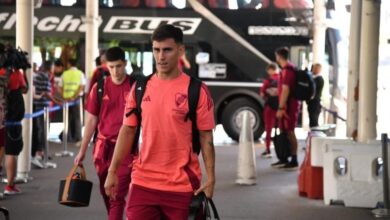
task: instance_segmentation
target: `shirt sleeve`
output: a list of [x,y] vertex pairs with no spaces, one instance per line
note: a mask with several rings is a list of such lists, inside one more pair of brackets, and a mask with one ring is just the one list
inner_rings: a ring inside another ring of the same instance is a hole
[[86,83],[86,79],[83,73],[81,71],[80,74],[81,72],[80,77],[80,83],[81,85],[85,85]]
[[266,94],[266,89],[268,88],[269,84],[269,80],[267,79],[265,80],[264,80],[263,84],[260,90],[260,93]]
[[51,91],[51,82],[49,77],[47,77],[47,79],[46,84],[47,82],[46,86],[47,84],[46,91],[50,93]]
[[197,110],[197,126],[199,130],[211,130],[215,128],[214,111],[214,104],[212,98],[208,89],[206,85],[202,83],[200,94]]
[[284,69],[282,73],[283,75],[283,80],[282,84],[285,85],[289,86],[290,90],[291,89],[294,87],[295,81],[295,74],[292,70],[288,69]]
[[135,91],[135,86],[132,86],[129,94],[126,101],[125,109],[123,119],[123,125],[131,126],[134,127],[138,125],[138,121],[135,113],[129,114],[131,115],[126,116],[126,114],[130,112],[136,108]]
[[97,85],[94,85],[91,91],[88,95],[88,103],[87,101],[85,110],[89,113],[95,116],[98,116],[100,112],[100,109],[98,104],[97,91]]
[[24,79],[24,74],[22,72],[18,72],[18,75],[20,84],[20,88],[26,88],[27,85],[26,84],[25,77]]
[[58,87],[63,87],[63,73],[60,78],[59,76],[58,84]]

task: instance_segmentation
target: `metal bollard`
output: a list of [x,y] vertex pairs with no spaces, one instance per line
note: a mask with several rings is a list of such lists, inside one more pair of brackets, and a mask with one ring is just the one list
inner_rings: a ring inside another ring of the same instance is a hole
[[384,208],[378,209],[373,210],[372,212],[375,217],[380,218],[390,217],[389,202],[389,183],[388,162],[388,138],[387,134],[383,133],[381,136],[382,146],[383,169],[383,190]]
[[63,148],[64,150],[55,154],[55,156],[60,157],[64,157],[68,156],[73,157],[74,153],[70,151],[69,152],[67,148],[68,128],[68,121],[69,105],[66,101],[64,104],[63,113],[63,118],[64,128],[62,138],[63,144]]
[[48,135],[49,123],[49,111],[48,107],[45,107],[44,110],[44,135],[45,139],[44,146],[44,153],[43,164],[43,168],[56,168],[57,166],[57,164],[48,161],[49,151]]

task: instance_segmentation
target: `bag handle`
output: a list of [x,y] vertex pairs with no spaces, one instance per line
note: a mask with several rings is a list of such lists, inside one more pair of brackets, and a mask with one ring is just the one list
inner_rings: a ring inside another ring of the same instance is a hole
[[219,216],[218,212],[214,203],[212,199],[210,198],[211,199],[206,198],[206,199],[210,205],[211,208],[213,212],[214,218],[218,220],[220,219]]
[[66,179],[62,196],[62,201],[67,201],[67,197],[68,197],[70,183],[72,179],[74,173],[76,172],[77,168],[80,168],[80,179],[82,180],[86,180],[86,173],[84,168],[83,165],[73,165],[73,166],[67,176]]
[[86,180],[86,172],[83,165],[79,164],[81,165],[73,165],[73,166],[68,174],[66,178],[68,181],[68,179],[72,179],[74,173],[76,172],[77,168],[80,168],[80,179],[82,180]]
[[211,219],[211,215],[210,208],[211,206],[211,210],[215,220],[220,220],[218,212],[214,203],[212,199],[207,197],[204,192],[201,192],[202,197],[203,197],[205,208],[206,219]]

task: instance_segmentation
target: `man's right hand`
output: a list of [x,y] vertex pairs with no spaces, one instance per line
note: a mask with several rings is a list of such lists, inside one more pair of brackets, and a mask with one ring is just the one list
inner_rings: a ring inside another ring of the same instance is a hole
[[113,172],[109,171],[104,185],[106,195],[112,199],[115,199],[117,192],[118,182],[118,178],[115,172]]

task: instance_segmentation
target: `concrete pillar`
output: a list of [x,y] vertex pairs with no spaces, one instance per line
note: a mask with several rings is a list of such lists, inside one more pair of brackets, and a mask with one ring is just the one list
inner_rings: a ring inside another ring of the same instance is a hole
[[[24,51],[28,52],[28,58],[30,63],[32,64],[33,40],[34,33],[33,26],[34,9],[33,7],[34,1],[28,0],[16,0],[16,14],[17,18],[16,23],[16,47],[20,47]],[[24,144],[23,149],[18,158],[17,171],[17,178],[21,178],[26,179],[31,168],[30,164],[31,156],[31,145],[32,123],[32,119],[24,119],[22,123],[23,129],[22,135]],[[28,82],[30,86],[28,93],[24,95],[25,109],[27,114],[32,114],[32,90],[31,90],[33,79],[33,75],[32,69],[28,69],[24,74],[26,74]]]
[[[324,65],[325,63],[325,41],[327,24],[326,23],[326,13],[325,0],[314,0],[314,11],[313,34],[313,44],[312,42],[313,63],[319,63],[323,66],[321,74],[322,74],[326,84],[328,81],[328,73],[324,71],[327,69]],[[306,102],[302,102],[303,107],[302,108],[302,124],[305,129],[309,131],[309,115],[307,110],[307,106]],[[310,69],[310,66],[307,67]],[[324,105],[324,101],[322,104]],[[325,105],[327,108],[326,104]]]
[[314,29],[313,42],[313,63],[319,63],[323,64],[324,63],[325,51],[325,47],[326,25],[326,14],[325,1],[323,0],[315,0],[314,3],[314,24],[313,31]]
[[358,86],[359,78],[360,46],[361,36],[360,38],[361,30],[362,1],[352,1],[351,4],[350,32],[349,39],[349,58],[348,69],[349,67],[348,76],[348,82],[347,119],[347,137],[352,137],[355,139],[357,138],[358,118]]
[[85,37],[86,45],[85,51],[86,49],[85,56],[85,74],[87,78],[87,88],[89,84],[89,77],[93,70],[95,66],[95,62],[94,61],[96,57],[97,57],[99,53],[98,49],[98,42],[99,20],[99,2],[95,0],[87,0],[86,3],[86,33]]
[[362,6],[362,26],[361,33],[359,79],[359,100],[358,105],[359,109],[358,116],[358,142],[365,142],[369,140],[376,139],[376,127],[377,117],[376,113],[377,91],[378,56],[380,20],[380,0],[364,0]]

